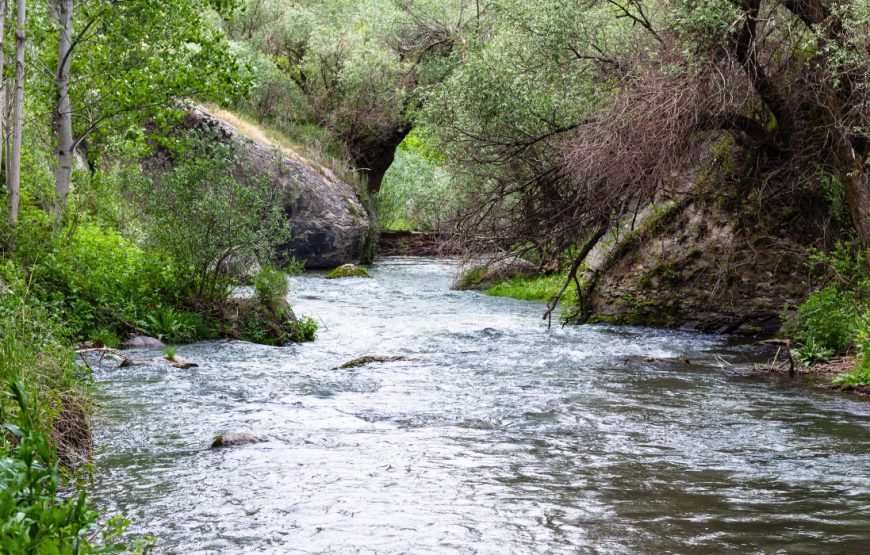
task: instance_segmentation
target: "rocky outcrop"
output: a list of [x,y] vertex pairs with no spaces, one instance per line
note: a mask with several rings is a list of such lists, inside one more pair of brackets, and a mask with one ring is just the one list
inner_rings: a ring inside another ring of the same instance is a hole
[[[304,259],[308,268],[331,268],[347,262],[356,262],[362,259],[371,224],[369,218],[353,185],[342,180],[326,167],[302,157],[290,149],[270,140],[258,130],[247,129],[245,133],[229,122],[210,114],[203,107],[190,108],[183,127],[232,146],[238,161],[235,169],[236,177],[243,182],[265,176],[281,185],[284,192],[285,211],[291,223],[291,242],[279,246],[279,255],[284,258]],[[171,161],[161,160],[158,165],[166,166]]]
[[633,230],[622,230],[617,238],[611,234],[602,239],[600,244],[587,258],[586,282],[596,281],[591,297],[591,321],[625,324],[652,325],[719,333],[770,334],[780,330],[784,309],[797,306],[806,294],[802,269],[806,259],[806,247],[795,238],[795,234],[773,229],[760,221],[747,222],[739,210],[700,198],[694,198],[647,209]]

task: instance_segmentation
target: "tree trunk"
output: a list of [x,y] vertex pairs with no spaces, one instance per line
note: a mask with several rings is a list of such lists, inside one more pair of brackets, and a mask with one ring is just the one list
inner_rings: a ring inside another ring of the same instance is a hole
[[16,11],[16,52],[14,109],[12,116],[12,141],[9,159],[9,170],[7,174],[7,184],[10,195],[9,221],[12,226],[17,225],[20,199],[21,171],[22,117],[23,118],[25,54],[25,0],[17,0]]
[[389,137],[376,141],[372,141],[356,145],[351,148],[353,162],[358,171],[367,178],[367,190],[370,195],[376,195],[380,190],[384,176],[394,161],[396,149],[410,132],[413,127],[408,123],[402,123]]
[[73,0],[56,0],[53,7],[54,12],[59,24],[58,63],[55,79],[57,102],[55,117],[55,130],[57,138],[55,177],[56,185],[56,196],[54,206],[54,215],[58,219],[66,205],[67,198],[70,188],[74,154],[74,143],[72,127],[72,118],[71,103],[69,95],[70,66],[72,43],[72,32]]
[[852,149],[848,147],[851,164],[845,164],[842,178],[846,201],[855,231],[864,248],[870,250],[870,174]]
[[[5,152],[6,112],[6,96],[7,92],[6,87],[6,82],[3,76],[5,61],[5,36],[4,27],[0,27],[0,167],[2,167]],[[5,24],[8,1],[6,0],[0,0],[0,25]]]

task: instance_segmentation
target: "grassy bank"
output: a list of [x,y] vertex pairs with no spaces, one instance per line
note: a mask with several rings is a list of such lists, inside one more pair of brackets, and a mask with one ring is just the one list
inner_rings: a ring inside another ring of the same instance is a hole
[[559,273],[541,276],[517,277],[501,281],[485,291],[488,296],[506,297],[521,300],[546,302],[560,290],[567,277]]

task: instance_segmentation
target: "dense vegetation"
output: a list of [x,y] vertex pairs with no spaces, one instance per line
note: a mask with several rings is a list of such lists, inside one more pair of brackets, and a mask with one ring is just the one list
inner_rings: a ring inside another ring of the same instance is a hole
[[[793,233],[804,248],[811,293],[786,324],[797,360],[811,366],[842,354],[858,356],[857,367],[837,379],[843,385],[870,384],[870,4],[861,0],[550,1],[346,0],[92,0],[0,1],[0,127],[5,218],[0,226],[0,424],[0,546],[7,552],[88,552],[116,541],[124,520],[102,525],[73,476],[88,450],[88,369],[74,353],[76,343],[115,348],[132,334],[148,334],[172,344],[225,336],[272,344],[315,339],[317,322],[294,314],[287,302],[287,275],[276,266],[275,247],[290,237],[280,192],[267,177],[242,183],[233,173],[234,153],[196,135],[178,135],[176,124],[193,101],[232,108],[353,181],[382,228],[449,231],[471,253],[496,250],[534,262],[541,275],[496,283],[488,293],[548,302],[551,313],[564,295],[570,321],[585,322],[596,278],[583,273],[591,249],[609,230],[625,228],[646,208],[702,197],[755,222],[786,221],[789,225],[746,232],[736,225],[737,250],[777,249],[776,233]],[[235,287],[253,283],[253,297],[237,298]],[[142,173],[157,154],[172,163]]]

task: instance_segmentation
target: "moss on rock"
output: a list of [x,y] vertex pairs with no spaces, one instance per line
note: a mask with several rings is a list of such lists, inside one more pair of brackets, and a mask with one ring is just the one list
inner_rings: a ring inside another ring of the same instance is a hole
[[372,278],[365,269],[352,264],[344,264],[344,265],[337,267],[325,276],[326,279],[333,279],[354,277],[365,278]]

